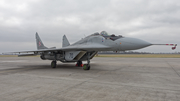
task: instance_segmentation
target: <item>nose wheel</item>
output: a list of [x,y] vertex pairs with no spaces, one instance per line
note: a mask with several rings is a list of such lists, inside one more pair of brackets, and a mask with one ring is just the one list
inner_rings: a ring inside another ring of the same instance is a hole
[[51,63],[51,67],[54,68],[56,68],[57,62],[56,61],[52,61]]
[[90,65],[86,64],[83,65],[83,70],[90,70]]
[[87,60],[87,64],[84,64],[83,66],[83,70],[90,70],[90,53],[88,53]]

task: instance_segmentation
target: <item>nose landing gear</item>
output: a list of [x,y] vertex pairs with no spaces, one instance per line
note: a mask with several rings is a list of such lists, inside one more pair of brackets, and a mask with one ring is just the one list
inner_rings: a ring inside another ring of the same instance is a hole
[[90,65],[86,64],[83,65],[83,70],[90,70]]
[[51,62],[51,66],[52,68],[56,68],[57,62],[55,60]]
[[90,53],[88,53],[87,60],[87,64],[84,64],[83,66],[83,70],[90,70]]

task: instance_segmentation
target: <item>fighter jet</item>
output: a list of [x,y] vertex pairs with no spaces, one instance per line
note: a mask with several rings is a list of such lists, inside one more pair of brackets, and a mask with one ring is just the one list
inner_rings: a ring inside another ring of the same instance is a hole
[[[37,50],[30,51],[14,52],[20,54],[17,56],[25,56],[40,55],[40,58],[43,60],[52,60],[51,65],[52,68],[56,68],[57,62],[58,61],[60,61],[64,63],[71,62],[77,62],[76,66],[80,66],[81,67],[85,70],[90,70],[90,60],[96,55],[98,51],[121,51],[134,50],[144,48],[153,45],[166,45],[175,46],[171,49],[175,49],[177,45],[178,44],[153,44],[139,39],[127,37],[120,35],[117,36],[113,34],[109,35],[106,31],[101,31],[103,32],[99,33],[98,32],[88,36],[78,41],[73,44],[70,44],[66,36],[64,34],[62,42],[62,48],[55,48],[57,47],[48,48],[44,45],[37,32],[36,34],[36,38]],[[87,61],[87,64],[83,64],[82,61]],[[31,54],[28,53],[33,53]]]

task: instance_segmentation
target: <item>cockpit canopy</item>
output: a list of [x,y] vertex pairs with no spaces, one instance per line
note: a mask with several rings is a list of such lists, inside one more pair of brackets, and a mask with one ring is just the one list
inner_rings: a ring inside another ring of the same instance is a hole
[[91,35],[94,35],[92,36],[99,35],[100,35],[107,39],[110,39],[114,41],[120,38],[122,38],[122,36],[121,35],[117,36],[113,34],[111,35],[109,35],[106,31],[102,31],[100,34],[97,32]]
[[102,31],[100,34],[100,35],[105,36],[109,36],[109,35],[106,31]]

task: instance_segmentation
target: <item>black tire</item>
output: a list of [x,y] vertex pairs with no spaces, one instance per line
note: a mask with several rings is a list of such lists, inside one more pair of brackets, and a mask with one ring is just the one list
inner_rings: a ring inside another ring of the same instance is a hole
[[83,70],[90,70],[90,65],[84,64],[83,66]]
[[56,64],[57,66],[56,61],[52,61],[51,63],[51,67],[54,68],[56,68]]

